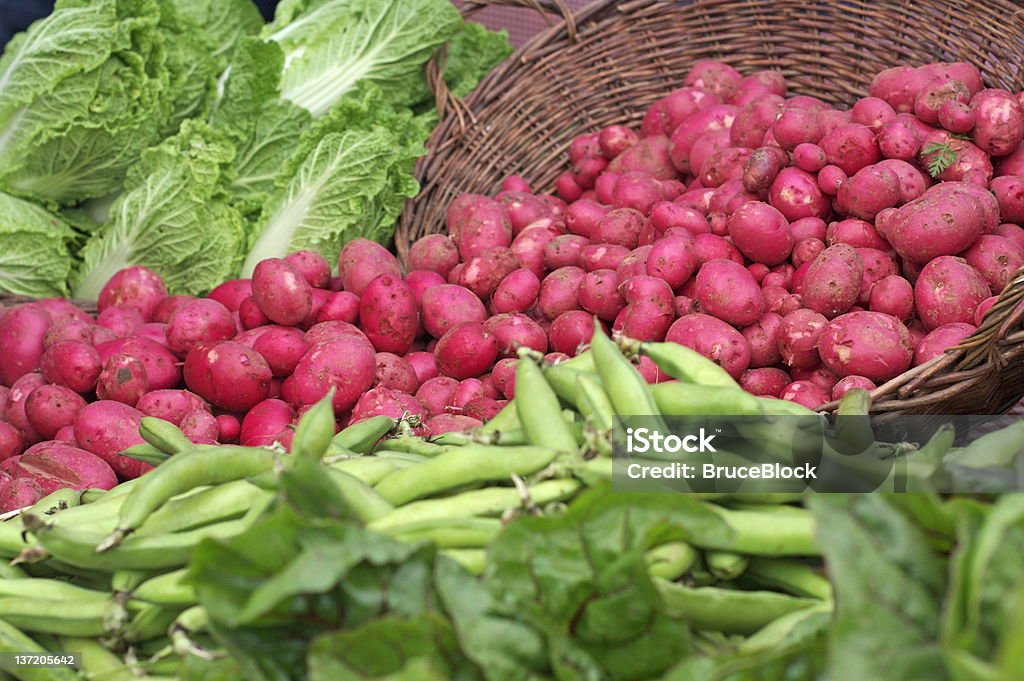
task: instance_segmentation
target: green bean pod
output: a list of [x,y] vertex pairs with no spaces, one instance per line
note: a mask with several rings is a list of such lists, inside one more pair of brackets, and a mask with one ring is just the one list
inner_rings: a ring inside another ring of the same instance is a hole
[[585,422],[595,429],[602,432],[610,432],[614,427],[614,417],[615,413],[609,397],[595,376],[591,374],[580,372],[576,377],[576,386],[579,397],[578,407],[583,415]]
[[35,541],[31,539],[27,539],[23,537],[23,523],[13,519],[5,522],[0,522],[0,558],[13,559],[26,549],[34,545]]
[[532,444],[549,446],[559,451],[574,453],[578,452],[577,441],[565,420],[561,418],[561,407],[558,398],[538,366],[528,359],[519,359],[516,369],[516,391],[520,398],[516,402],[519,419]]
[[302,456],[311,457],[319,460],[326,452],[335,434],[336,421],[333,406],[333,397],[336,389],[332,387],[325,396],[304,414],[297,425],[290,450],[293,456]]
[[477,576],[482,575],[486,570],[487,564],[486,555],[486,551],[482,549],[445,549],[439,552],[458,563],[470,573]]
[[787,512],[774,512],[768,507],[761,507],[757,510],[731,510],[712,504],[705,504],[705,508],[715,513],[733,530],[733,538],[723,545],[695,536],[692,541],[703,548],[725,550],[751,555],[770,556],[816,556],[821,554],[814,535],[815,525],[813,515],[806,510],[792,507],[783,507]]
[[403,462],[415,465],[426,461],[433,457],[401,450],[380,449],[372,455],[381,459]]
[[264,473],[272,469],[277,454],[270,449],[223,446],[206,450],[198,450],[178,455],[140,479],[120,509],[116,529],[95,548],[98,553],[112,549],[126,536],[143,524],[148,516],[174,496],[200,486],[220,484]]
[[139,433],[144,440],[158,450],[171,455],[189,451],[195,449],[195,445],[189,440],[179,428],[172,423],[155,417],[145,416],[140,420]]
[[109,600],[105,601],[78,600],[72,601],[43,599],[13,596],[0,596],[0,619],[24,631],[46,633],[56,635],[98,637],[104,635],[103,619]]
[[395,438],[390,438],[383,440],[379,443],[375,454],[379,454],[379,450],[384,450],[392,452],[398,452],[416,455],[431,458],[442,454],[449,449],[449,447],[438,445],[416,436],[400,436]]
[[121,634],[120,638],[127,643],[132,644],[154,639],[165,635],[180,613],[177,608],[168,608],[153,604],[147,604],[134,615]]
[[[578,408],[579,396],[577,381],[580,376],[594,375],[589,372],[585,372],[574,368],[563,362],[556,364],[547,364],[543,365],[542,373],[548,385],[558,398],[568,404]],[[520,362],[517,366],[516,388],[517,394],[520,394],[518,373]]]
[[419,521],[398,527],[391,528],[384,533],[398,540],[412,542],[429,541],[441,549],[454,548],[486,548],[501,531],[502,523],[499,519],[485,518],[442,518],[428,521]]
[[330,464],[329,467],[342,471],[372,486],[376,484],[385,477],[400,468],[415,464],[408,462],[372,456],[360,457],[340,460]]
[[69,653],[79,653],[81,662],[80,667],[82,678],[86,681],[138,681],[141,677],[134,668],[106,648],[95,639],[80,637],[76,638],[68,637],[63,637],[60,643],[63,651]]
[[274,495],[270,492],[263,490],[246,480],[235,480],[217,486],[205,488],[172,498],[149,516],[135,532],[138,536],[184,531],[212,523],[242,516],[257,502],[269,501]]
[[946,457],[946,462],[959,466],[982,468],[1009,466],[1017,456],[1024,451],[1024,418],[1014,424],[981,436],[963,448],[951,450]]
[[[38,642],[4,619],[0,618],[0,653],[11,654],[48,654],[52,652]],[[70,667],[59,667],[53,668],[18,666],[8,670],[11,675],[19,681],[75,681],[80,678]]]
[[396,506],[418,499],[466,485],[507,480],[513,475],[529,475],[550,464],[558,453],[554,450],[542,447],[495,447],[484,445],[470,445],[453,449],[419,465],[399,470],[382,480],[376,487],[377,492],[386,500]]
[[111,575],[111,589],[116,593],[123,593],[125,594],[133,592],[138,586],[154,576],[154,572],[143,570],[119,570]]
[[752,634],[775,620],[790,613],[820,604],[818,600],[801,598],[772,592],[758,591],[744,591],[711,587],[692,588],[656,578],[655,583],[662,596],[668,614],[686,619],[695,629],[721,632],[727,634]]
[[793,595],[824,600],[830,600],[834,597],[831,583],[811,566],[803,562],[783,559],[752,557],[743,578],[764,587],[780,590]]
[[342,470],[328,468],[327,472],[330,479],[347,505],[362,522],[370,522],[385,517],[394,511],[394,507],[387,501],[371,486]]
[[634,347],[638,353],[647,356],[663,371],[671,377],[680,381],[711,387],[718,387],[739,389],[739,385],[728,372],[714,362],[688,347],[672,342],[642,342]]
[[707,386],[676,381],[659,383],[651,386],[651,392],[661,413],[667,416],[764,416],[765,408],[761,399],[739,388]]
[[705,562],[712,575],[720,581],[731,581],[741,576],[747,568],[749,561],[748,556],[726,551],[712,551],[705,552]]
[[370,529],[381,531],[419,521],[446,518],[459,518],[494,515],[500,515],[507,510],[522,507],[528,502],[533,505],[542,505],[569,498],[580,489],[581,483],[572,479],[559,479],[540,482],[529,487],[525,499],[515,487],[494,487],[468,491],[448,497],[412,502],[399,507],[368,525]]
[[[660,413],[649,386],[639,373],[605,334],[598,321],[595,321],[595,330],[590,344],[596,370],[613,407],[618,415],[623,416],[635,415],[657,417]],[[667,429],[661,424],[659,429],[665,433]]]
[[650,576],[674,581],[686,574],[697,562],[699,558],[698,552],[686,542],[678,541],[672,541],[649,549],[645,555],[645,561]]
[[29,576],[23,569],[6,561],[0,561],[0,580],[8,580],[29,578]]
[[0,598],[9,597],[18,597],[37,600],[96,603],[105,603],[110,600],[111,596],[109,592],[92,590],[80,587],[64,580],[28,577],[30,578],[0,580]]
[[829,438],[829,445],[838,452],[843,454],[852,455],[864,452],[875,443],[874,433],[869,414],[871,403],[870,392],[861,388],[855,388],[848,391],[841,399],[837,408],[834,429],[834,437]]
[[482,434],[498,433],[507,430],[516,430],[522,427],[518,417],[517,407],[513,398],[491,419],[485,423],[478,431]]
[[120,452],[119,455],[143,462],[155,467],[160,465],[171,457],[172,455],[159,449],[146,442],[134,445]]
[[167,607],[181,606],[185,607],[196,603],[197,597],[193,587],[183,581],[188,572],[188,569],[181,569],[154,576],[136,586],[132,592],[132,597],[137,600]]
[[45,496],[30,507],[29,512],[38,515],[44,515],[49,516],[61,511],[81,505],[81,491],[67,488],[63,488],[55,491],[50,494]]
[[355,424],[348,426],[335,435],[332,440],[333,444],[356,453],[365,454],[372,452],[378,441],[394,429],[397,423],[396,419],[385,416],[376,416]]

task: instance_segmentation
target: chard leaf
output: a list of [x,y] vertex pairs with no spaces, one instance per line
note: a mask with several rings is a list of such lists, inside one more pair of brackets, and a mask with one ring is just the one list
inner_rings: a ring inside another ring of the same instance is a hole
[[238,264],[245,231],[241,216],[229,206],[223,184],[224,169],[234,156],[233,146],[206,125],[188,120],[178,135],[145,152],[137,164],[131,168],[125,184],[125,192],[116,199],[111,209],[109,221],[89,239],[83,251],[83,264],[75,285],[76,296],[94,300],[104,284],[115,272],[129,265],[145,265],[163,276],[171,292],[202,293],[234,275]]
[[449,43],[446,58],[444,76],[445,83],[456,97],[463,98],[470,93],[485,75],[514,51],[508,41],[508,31],[493,32],[474,22],[466,22],[463,27]]
[[279,5],[273,23],[267,28],[266,37],[280,44],[284,52],[285,60],[281,83],[282,96],[317,117],[324,115],[360,82],[371,82],[381,88],[393,105],[410,105],[430,98],[422,68],[439,47],[457,32],[462,23],[458,10],[447,0],[287,0]]
[[835,681],[861,681],[866,678],[928,679],[934,681],[949,680],[939,641],[939,613],[946,584],[945,560],[931,547],[923,530],[890,504],[882,494],[859,495],[814,495],[809,502],[817,520],[818,536],[836,593],[836,619],[831,633],[830,680]]
[[4,244],[0,252],[0,291],[32,297],[67,296],[68,292],[66,283],[71,271],[72,263],[69,246],[76,235],[66,222],[33,203],[0,192],[0,243]]

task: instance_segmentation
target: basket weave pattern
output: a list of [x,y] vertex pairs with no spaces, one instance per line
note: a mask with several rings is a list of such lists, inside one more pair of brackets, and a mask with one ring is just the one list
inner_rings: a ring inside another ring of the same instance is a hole
[[[1024,6],[1007,0],[898,0],[882,3],[869,0],[698,0],[688,3],[662,0],[598,1],[571,15],[563,2],[544,0],[466,1],[466,10],[494,4],[532,7],[567,17],[540,33],[491,73],[463,103],[446,107],[447,113],[427,144],[432,151],[419,162],[416,172],[424,190],[406,206],[394,241],[403,260],[411,243],[423,235],[443,231],[447,204],[464,192],[495,194],[503,178],[513,173],[526,177],[538,191],[551,191],[556,177],[567,168],[567,149],[573,137],[615,123],[637,125],[650,104],[681,84],[686,71],[698,60],[713,59],[731,64],[745,72],[770,68],[784,73],[792,94],[806,94],[846,108],[865,93],[874,73],[894,65],[963,60],[978,65],[988,86],[1017,91],[1024,89]],[[993,413],[1008,410],[1024,393],[1024,307],[1024,275],[1018,275],[976,333],[958,349],[929,364],[913,369],[875,390],[876,412]]]

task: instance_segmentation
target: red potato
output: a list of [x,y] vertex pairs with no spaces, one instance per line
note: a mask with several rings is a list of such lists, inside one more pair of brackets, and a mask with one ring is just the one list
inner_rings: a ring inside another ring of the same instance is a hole
[[417,334],[417,322],[419,311],[412,291],[399,276],[385,274],[376,278],[365,288],[360,300],[360,325],[377,352],[391,352],[402,354],[409,352]]
[[[124,354],[134,357],[145,365],[150,390],[168,389],[177,387],[181,380],[180,360],[166,347],[146,338],[131,337],[97,344],[95,348],[101,363],[116,354]],[[88,390],[78,390],[73,386],[67,385],[78,392],[85,392]],[[87,385],[89,381],[82,381],[81,385]],[[91,367],[91,363],[81,365]],[[99,370],[95,372],[98,379]]]
[[404,357],[412,367],[415,373],[417,384],[422,385],[425,381],[438,376],[438,371],[434,357],[432,352],[417,351],[409,353]]
[[662,238],[654,243],[645,263],[647,275],[662,279],[673,289],[679,288],[694,274],[698,267],[697,257],[693,249],[693,239],[688,236],[675,235]]
[[[581,262],[582,252],[590,242],[588,238],[573,234],[566,234],[555,237],[546,244],[544,250],[544,262],[547,269],[553,270],[567,266],[579,266]],[[513,258],[514,269],[518,264]],[[489,294],[480,296],[485,299]]]
[[311,303],[310,312],[306,316],[298,325],[302,328],[307,329],[316,323],[319,316],[319,311],[332,297],[336,293],[325,289],[311,289]]
[[821,314],[808,309],[797,309],[784,315],[777,334],[779,352],[785,364],[794,369],[815,369],[821,361],[817,349],[819,339],[829,321]]
[[994,294],[1001,293],[1024,264],[1024,248],[1012,241],[998,235],[982,234],[962,255],[967,263],[982,275]]
[[564,313],[554,320],[549,333],[550,344],[552,349],[557,352],[561,352],[570,356],[576,356],[582,347],[589,344],[594,331],[594,315],[581,310],[575,310]]
[[428,434],[434,436],[453,432],[457,433],[462,432],[469,432],[484,425],[482,421],[463,414],[439,414],[425,421],[424,426]]
[[968,103],[951,100],[941,103],[938,112],[938,122],[942,128],[952,133],[961,134],[969,134],[976,124],[975,112]]
[[824,364],[841,377],[858,375],[879,383],[892,379],[908,369],[912,359],[912,349],[907,328],[894,317],[876,312],[861,311],[848,313],[834,319],[827,324],[819,339],[819,351]]
[[752,263],[746,267],[759,285],[760,285],[764,278],[766,276],[770,273],[770,269],[768,266],[761,263]]
[[905,161],[894,159],[885,159],[874,166],[888,169],[896,175],[898,180],[899,205],[912,201],[920,196],[933,184],[930,176],[918,168]]
[[800,144],[817,144],[824,133],[818,111],[787,106],[773,122],[771,128],[772,136],[782,149],[793,152]]
[[768,188],[778,175],[790,162],[790,157],[777,146],[761,146],[752,152],[744,164],[742,173],[739,177],[744,189],[753,193],[760,193]]
[[0,386],[0,421],[4,420],[6,411],[10,400],[10,389],[5,386]]
[[703,162],[698,175],[704,187],[718,187],[730,180],[742,180],[745,176],[748,161],[751,156],[751,150],[746,148],[728,147],[716,152]]
[[353,408],[349,424],[350,425],[378,416],[387,416],[393,418],[402,418],[408,416],[417,416],[422,418],[426,416],[421,405],[413,396],[397,391],[381,387],[376,387],[363,394]]
[[44,350],[59,342],[68,341],[79,341],[89,344],[93,344],[93,335],[92,331],[94,326],[91,322],[86,322],[79,320],[69,320],[67,321],[53,324],[46,332],[43,338],[43,346]]
[[144,338],[150,340],[168,348],[167,333],[167,324],[154,322],[149,322],[139,327],[132,335],[134,337]]
[[899,66],[883,70],[875,75],[869,87],[869,95],[883,99],[898,113],[908,113],[913,111],[914,102],[918,94],[934,76],[914,67],[906,66]]
[[31,506],[46,495],[40,485],[34,479],[26,477],[14,479],[7,473],[0,471],[0,495],[0,513],[6,513]]
[[549,320],[553,320],[565,312],[575,309],[579,309],[579,287],[586,274],[580,267],[562,267],[548,275],[541,283],[538,301],[539,311]]
[[994,177],[989,186],[990,190],[996,197],[1002,222],[1016,224],[1024,223],[1024,176],[1016,175]]
[[837,166],[833,165],[826,165],[819,171],[817,181],[819,189],[827,196],[836,196],[841,186],[848,178],[845,172]]
[[[502,408],[498,401],[489,397],[478,397],[466,403],[463,407],[462,416],[474,419],[477,423],[482,424],[492,419]],[[470,427],[480,427],[474,425]]]
[[633,208],[618,208],[609,212],[598,220],[591,240],[596,243],[618,245],[626,248],[633,249],[637,247],[639,236],[644,225],[645,219],[643,214]]
[[765,397],[778,398],[782,392],[791,382],[791,377],[784,370],[774,367],[760,367],[746,370],[741,375],[739,381],[740,387],[752,394]]
[[869,295],[869,310],[888,314],[903,320],[909,319],[914,313],[914,295],[913,286],[904,278],[893,273],[879,280],[871,287]]
[[864,265],[859,255],[855,249],[845,244],[837,244],[826,249],[808,266],[801,294],[805,304],[809,309],[831,318],[848,311],[858,301],[864,272]]
[[244,412],[260,401],[267,398],[272,373],[264,358],[257,351],[232,341],[219,341],[197,345],[186,356],[184,366],[184,379],[188,388],[217,407],[230,412]]
[[166,286],[159,275],[146,267],[134,266],[117,271],[106,283],[98,296],[97,307],[100,313],[110,307],[121,304],[136,308],[142,315],[145,321],[151,321],[158,305],[168,294]]
[[591,244],[584,248],[581,254],[581,265],[585,271],[590,272],[606,269],[616,270],[631,251],[621,246],[600,244]]
[[918,316],[928,330],[933,330],[943,325],[956,322],[969,323],[973,321],[974,311],[981,302],[991,295],[990,287],[981,273],[961,258],[950,256],[941,256],[928,263],[923,269],[915,284],[915,304]]
[[446,408],[454,403],[455,394],[459,386],[459,380],[446,376],[438,376],[424,382],[416,392],[415,396],[429,418],[445,413]]
[[218,421],[211,413],[205,410],[199,409],[185,415],[180,425],[183,434],[192,442],[198,444],[205,444],[216,443],[220,437]]
[[831,204],[818,186],[817,180],[813,175],[797,168],[791,167],[780,171],[769,188],[768,201],[771,205],[781,212],[786,219],[791,221],[809,217],[827,218],[831,213]]
[[696,140],[706,133],[731,128],[738,110],[736,106],[719,104],[706,108],[687,117],[674,129],[669,140],[669,152],[672,164],[679,173],[687,174],[697,170],[691,168],[689,159],[692,148]]
[[277,439],[277,435],[291,424],[296,416],[295,410],[287,403],[278,399],[266,399],[254,405],[246,414],[242,422],[239,437],[239,445],[256,447],[272,445]]
[[455,409],[461,409],[469,402],[475,399],[485,397],[485,391],[484,384],[480,379],[474,378],[470,378],[459,382],[458,386],[453,397],[451,407]]
[[[270,319],[259,307],[256,303],[256,299],[249,295],[239,306],[238,317],[243,329],[254,329],[271,324]],[[234,326],[234,321],[232,317],[231,324],[232,330]],[[204,340],[201,336],[198,340]],[[212,300],[208,302],[217,302]]]
[[406,359],[393,353],[381,352],[375,355],[376,368],[374,385],[410,394],[414,394],[419,387],[420,383],[413,365]]
[[[397,277],[401,277],[401,270],[398,262],[394,255],[381,245],[364,238],[358,238],[346,243],[339,256],[338,266],[344,290],[360,296],[372,280],[383,274],[389,274]],[[497,210],[501,210],[499,205]]]
[[924,264],[940,256],[958,254],[971,245],[984,231],[986,222],[983,205],[964,183],[952,182],[943,182],[928,189],[921,197],[897,209],[884,229],[884,235],[900,256],[911,263]]
[[873,219],[881,210],[898,205],[901,201],[900,180],[896,173],[879,163],[862,168],[840,186],[837,196],[839,209],[851,217],[867,220]]
[[482,324],[473,322],[465,322],[453,327],[439,340],[435,349],[435,360],[440,373],[458,379],[472,378],[484,373],[492,366],[498,355],[498,338]]
[[[689,160],[691,168],[700,171],[704,166],[705,162],[717,152],[730,146],[730,130],[723,129],[711,131],[702,135],[695,140],[690,152]],[[700,177],[700,172],[695,173]]]
[[65,298],[45,298],[34,301],[34,304],[44,310],[49,314],[54,325],[72,321],[78,321],[91,324],[94,320],[91,316]]
[[971,99],[971,93],[966,85],[960,81],[941,78],[935,78],[925,85],[915,98],[914,107],[914,113],[923,122],[932,125],[939,123],[939,113],[944,104],[951,102],[968,103]]
[[653,205],[665,198],[662,188],[662,184],[655,178],[645,173],[637,172],[623,172],[618,178],[612,192],[612,206],[617,209],[632,209],[644,215],[648,215]]
[[536,303],[540,289],[540,280],[530,269],[520,268],[507,274],[498,285],[491,297],[491,307],[494,313],[524,312]]
[[186,414],[197,409],[203,409],[209,411],[210,407],[207,402],[195,394],[185,390],[177,390],[164,389],[149,392],[142,396],[134,407],[144,415],[158,418],[179,425]]
[[299,362],[309,349],[309,345],[305,339],[305,335],[301,330],[291,327],[271,326],[253,343],[252,348],[264,358],[274,377],[282,378],[291,375]]
[[799,268],[806,263],[813,261],[826,247],[824,242],[818,239],[812,238],[810,239],[805,239],[795,244],[791,258],[794,265]]
[[94,390],[102,368],[102,356],[94,347],[78,341],[65,341],[52,346],[43,353],[40,364],[43,378],[48,382],[67,387],[76,392],[85,394]]
[[755,368],[769,367],[778,364],[782,361],[782,356],[779,350],[778,338],[783,318],[778,314],[770,312],[765,312],[752,324],[743,328],[741,332],[746,340],[750,350],[750,367]]
[[664,112],[658,112],[658,115],[664,114],[668,121],[663,130],[660,134],[667,135],[684,120],[692,114],[709,107],[723,102],[723,98],[707,89],[699,87],[683,87],[671,91],[664,99]]
[[863,271],[858,298],[856,304],[864,307],[869,304],[871,291],[877,282],[886,277],[899,274],[900,270],[899,266],[891,253],[869,248],[855,248],[863,267]]
[[808,381],[830,392],[840,378],[837,375],[826,367],[820,365],[809,369],[804,369],[796,368],[792,369],[792,377],[794,381]]
[[569,153],[569,157],[573,164],[577,164],[584,159],[601,157],[602,154],[599,143],[599,133],[581,134],[574,138],[570,144]]
[[52,318],[46,310],[35,304],[27,304],[11,308],[0,320],[0,383],[10,386],[20,377],[38,369],[44,352],[44,339],[52,323]]
[[[26,445],[25,437],[19,429],[4,421],[0,421],[0,462],[19,455],[24,451]],[[0,499],[4,495],[0,493]]]
[[[728,222],[728,233],[736,248],[753,261],[771,265],[775,265],[785,261],[789,256],[794,245],[789,223],[784,215],[776,208],[766,203],[758,202],[750,202],[741,207],[733,213]],[[694,241],[694,247],[699,256],[702,239],[700,234]]]
[[49,441],[35,445],[27,450],[18,460],[12,471],[14,479],[29,478],[38,484],[44,495],[66,488],[75,490],[94,489],[112,489],[118,482],[115,472],[104,460],[87,451],[65,443]]
[[1024,229],[1014,224],[1004,224],[997,225],[997,227],[994,233],[1007,239],[1024,248]]
[[685,85],[705,90],[719,97],[723,100],[728,100],[733,96],[743,80],[743,76],[732,66],[720,62],[709,60],[703,60],[695,63],[690,69],[685,79]]
[[241,432],[241,425],[238,419],[231,415],[223,414],[215,417],[218,431],[218,441],[222,443],[237,443]]
[[809,409],[814,410],[826,403],[830,401],[830,394],[828,390],[808,380],[799,380],[791,383],[780,392],[779,398],[785,400],[797,403]]
[[[785,100],[777,94],[765,93],[737,109],[733,123],[730,127],[730,142],[733,147],[755,149],[761,145],[766,133],[771,129],[776,119],[783,110]],[[691,170],[697,169],[691,156]]]
[[462,195],[450,205],[446,218],[449,236],[454,240],[458,248],[460,258],[465,261],[491,247],[506,247],[510,245],[513,233],[510,220],[503,206],[495,200],[479,195]]
[[609,206],[600,204],[594,201],[586,200],[579,200],[569,205],[565,218],[565,224],[568,231],[575,235],[591,238],[600,219],[611,210]]
[[[714,189],[709,201],[709,221],[712,227],[712,232],[715,233],[715,214],[721,214],[728,217],[739,208],[746,203],[759,200],[759,195],[745,190],[742,180],[736,179],[727,181],[718,187]],[[716,232],[724,236],[725,232]]]
[[660,305],[647,301],[642,301],[635,303],[629,304],[622,310],[613,323],[613,330],[627,337],[642,341],[659,342],[665,339],[667,333],[675,318],[674,306],[668,309]]
[[420,238],[410,246],[408,257],[408,265],[411,270],[431,270],[446,278],[459,261],[459,253],[455,242],[446,235],[438,234],[432,234]]
[[991,296],[982,302],[975,311],[974,320],[974,325],[980,327],[985,317],[989,311],[1000,298],[997,296]]
[[919,157],[920,162],[926,167],[935,161],[941,152],[937,149],[925,153],[924,149],[935,149],[934,145],[944,147],[955,156],[955,161],[939,174],[936,179],[946,182],[969,182],[976,181],[980,184],[987,185],[994,173],[991,159],[987,153],[970,142],[951,135],[945,131],[936,131],[924,136],[922,143],[922,151]]
[[[540,325],[525,314],[517,313],[506,313],[496,315],[489,318],[483,323],[483,328],[494,338],[497,348],[499,357],[514,356],[519,347],[528,347],[541,353],[546,352],[548,347],[548,336]],[[464,378],[469,378],[481,375],[477,373]]]
[[1015,151],[1021,144],[1024,139],[1024,110],[1015,96],[1002,89],[986,89],[980,91],[971,98],[970,104],[976,121],[972,131],[972,139],[977,147],[992,156],[1005,156]]
[[823,136],[819,142],[819,146],[825,151],[829,163],[838,166],[850,177],[862,168],[878,162],[882,157],[873,131],[864,125],[856,124],[846,124],[838,127]]
[[96,386],[96,394],[99,400],[110,400],[120,402],[134,407],[149,390],[149,381],[147,372],[144,364],[130,355],[120,354],[114,354],[106,360],[98,378]]
[[639,142],[620,154],[609,163],[607,167],[610,172],[617,173],[640,172],[657,179],[675,179],[677,175],[671,154],[669,139],[663,135],[644,136]]
[[514,389],[516,365],[518,360],[515,358],[505,358],[497,360],[491,372],[492,381],[497,390],[507,399],[512,399],[514,396]]
[[625,298],[619,292],[620,279],[614,270],[606,269],[599,269],[589,273],[581,280],[578,290],[578,299],[581,307],[587,312],[596,316],[605,321],[613,321],[626,304]]
[[800,143],[792,152],[794,165],[801,170],[810,173],[816,173],[827,165],[827,157],[824,151],[818,145],[809,143]]
[[305,342],[311,348],[320,343],[349,338],[359,341],[372,347],[370,341],[360,329],[352,324],[339,321],[332,321],[314,325],[304,335]]
[[286,255],[284,260],[298,270],[310,286],[315,289],[326,289],[329,285],[331,277],[331,270],[330,265],[322,255],[316,252],[308,250],[299,250]]
[[85,400],[75,392],[62,386],[54,385],[42,385],[33,390],[28,396],[24,403],[24,413],[30,425],[44,440],[51,440],[61,428],[73,424],[75,416],[86,404]]
[[[549,227],[530,227],[517,235],[510,248],[516,256],[521,267],[531,270],[539,279],[543,277],[546,271],[544,263],[544,246],[559,233]],[[449,282],[453,281],[450,275]],[[461,265],[452,270],[457,270]]]
[[331,294],[318,309],[315,324],[330,321],[343,321],[349,323],[355,323],[358,318],[359,297],[349,291],[338,291]]
[[150,465],[119,454],[130,446],[145,443],[138,431],[143,413],[127,405],[115,401],[101,400],[87,405],[77,413],[74,423],[76,441],[79,447],[101,458],[123,479],[133,479],[153,468]]
[[877,386],[874,382],[862,376],[850,375],[839,380],[832,388],[831,393],[831,397],[834,401],[842,399],[845,394],[851,390],[857,388],[869,391],[875,390]]
[[698,306],[695,300],[687,296],[676,296],[674,300],[674,305],[676,316],[679,317],[687,315],[692,313],[699,312]]
[[1024,143],[1009,154],[993,159],[994,168],[996,176],[1013,175],[1024,175]]
[[451,328],[462,322],[483,322],[487,317],[487,312],[483,304],[477,296],[464,287],[447,284],[433,287],[425,292],[422,302],[422,318],[425,330],[435,338],[440,338]]
[[599,134],[598,143],[603,155],[610,159],[614,158],[637,143],[640,139],[637,133],[622,125],[614,125],[604,128]]
[[896,111],[886,102],[879,98],[869,96],[858,100],[850,110],[852,123],[863,125],[875,130],[879,129],[896,118]]
[[920,342],[927,335],[928,331],[920,321],[919,319],[913,319],[905,324],[909,335],[911,348],[915,348]]
[[742,78],[733,97],[738,98],[743,97],[745,92],[753,92],[757,94],[768,92],[780,96],[786,96],[787,88],[783,74],[777,71],[764,70],[754,72]]
[[944,80],[958,80],[966,85],[971,96],[983,89],[982,76],[978,68],[972,64],[965,62],[937,62],[924,65],[919,70],[921,74],[931,79],[936,78]]
[[915,159],[922,147],[922,135],[912,116],[901,114],[881,127],[878,133],[877,140],[880,152],[887,159],[894,159],[906,161],[911,161]]
[[197,299],[187,303],[176,311],[170,318],[167,328],[167,340],[169,348],[179,357],[184,357],[197,343],[232,339],[235,334],[235,326],[229,310],[220,303],[211,299]]
[[856,248],[870,248],[882,251],[889,251],[890,245],[869,222],[853,218],[831,223],[826,230],[826,243],[830,246],[844,244]]
[[297,325],[310,315],[312,308],[312,289],[300,271],[283,259],[271,258],[259,262],[253,272],[252,284],[254,301],[267,318],[276,323],[288,326]]
[[497,201],[504,207],[509,219],[513,234],[517,234],[530,225],[550,214],[550,209],[540,197],[525,192],[503,191],[496,196]]
[[666,336],[667,341],[678,343],[694,350],[722,366],[730,375],[737,379],[750,365],[750,350],[745,338],[735,329],[719,319],[703,314],[692,314],[680,318],[673,323]]
[[234,312],[238,311],[242,301],[251,296],[252,296],[252,283],[251,279],[235,279],[223,283],[214,288],[207,297],[221,303],[225,307],[230,311]]
[[728,260],[712,260],[702,266],[696,276],[697,298],[703,311],[736,326],[746,326],[755,322],[764,311],[764,300],[760,287],[746,268]]
[[294,405],[299,406],[314,404],[327,394],[331,387],[335,388],[333,406],[336,414],[340,414],[350,409],[356,402],[361,394],[372,386],[376,372],[376,362],[373,347],[366,341],[353,337],[340,337],[330,341],[313,345],[297,366],[292,376],[286,379]]
[[115,305],[107,308],[97,316],[97,324],[110,330],[118,338],[131,336],[145,321],[141,312],[133,306],[125,305]]
[[679,203],[665,201],[654,205],[651,211],[650,220],[652,225],[659,233],[664,234],[669,228],[681,228],[692,234],[708,233],[711,229],[706,217],[696,209]]
[[693,248],[699,263],[703,264],[716,259],[727,259],[742,265],[745,261],[743,254],[731,243],[721,237],[711,234],[699,234],[694,237]]
[[814,217],[809,217],[790,223],[790,230],[795,243],[803,240],[812,238],[825,241],[827,233],[827,228],[826,223],[822,219]]
[[946,350],[955,346],[973,334],[976,328],[973,324],[959,322],[942,325],[932,330],[915,346],[913,362],[913,366],[919,366],[943,355]]
[[604,206],[610,210],[615,185],[617,184],[620,173],[611,170],[607,170],[596,179],[593,191],[593,196],[588,195],[584,196],[580,195],[582,200]]

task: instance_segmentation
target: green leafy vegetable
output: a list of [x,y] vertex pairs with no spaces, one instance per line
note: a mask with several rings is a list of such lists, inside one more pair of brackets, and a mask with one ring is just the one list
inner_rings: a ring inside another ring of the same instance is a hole
[[172,292],[200,293],[233,276],[238,266],[244,241],[244,226],[241,216],[228,204],[228,194],[224,186],[225,168],[234,156],[234,148],[226,139],[204,124],[188,120],[183,126],[180,134],[145,152],[137,164],[132,167],[125,182],[125,191],[113,204],[109,221],[90,238],[83,251],[83,264],[76,281],[75,292],[78,297],[95,299],[105,282],[118,270],[133,264],[141,264],[160,272]]
[[485,75],[496,65],[512,53],[513,49],[509,43],[507,31],[493,32],[474,22],[466,22],[462,29],[450,42],[447,48],[444,77],[447,86],[455,96],[462,98],[469,94]]
[[430,97],[422,69],[440,45],[453,37],[462,25],[459,13],[448,0],[286,0],[277,7],[274,22],[268,26],[266,36],[280,45],[286,55],[281,84],[282,96],[318,117],[326,113],[360,82],[371,82],[382,88],[392,106],[411,105]]
[[0,242],[4,246],[0,250],[0,291],[35,297],[68,295],[67,282],[72,266],[69,244],[75,237],[73,230],[61,219],[32,203],[0,192]]
[[921,153],[922,157],[931,156],[931,159],[926,159],[928,171],[932,178],[936,178],[956,163],[958,156],[947,140],[942,142],[932,142],[925,146]]
[[256,5],[250,0],[178,0],[175,4],[178,11],[200,29],[198,38],[214,60],[218,62],[226,62],[244,36],[258,35],[264,24],[262,17]]

